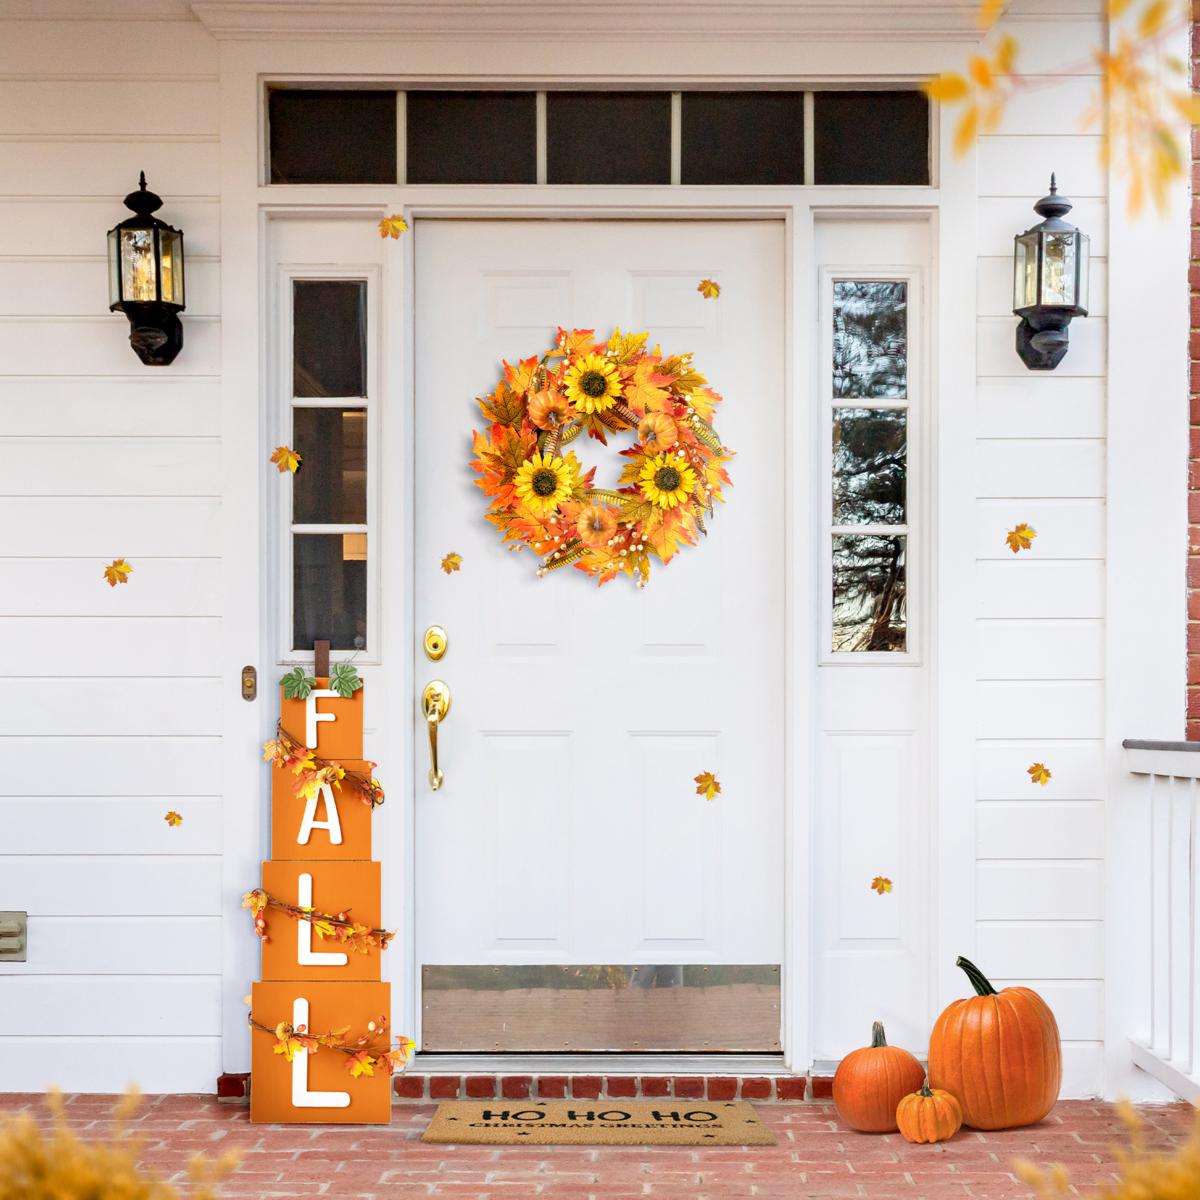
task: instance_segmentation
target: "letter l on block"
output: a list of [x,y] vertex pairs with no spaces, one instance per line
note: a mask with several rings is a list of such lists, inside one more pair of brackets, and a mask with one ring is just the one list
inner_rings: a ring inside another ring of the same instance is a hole
[[[292,1070],[292,1105],[298,1108],[345,1108],[350,1106],[350,1095],[346,1092],[312,1092],[308,1090],[308,1052],[300,1052],[295,1055],[291,1064]],[[309,1022],[309,1003],[306,998],[296,997],[293,1004],[293,1027],[304,1025],[307,1029]]]

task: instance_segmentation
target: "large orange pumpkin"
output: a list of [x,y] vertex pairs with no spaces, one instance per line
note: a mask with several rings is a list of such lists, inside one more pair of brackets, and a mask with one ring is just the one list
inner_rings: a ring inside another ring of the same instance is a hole
[[872,1042],[870,1046],[853,1051],[842,1060],[835,1074],[832,1090],[834,1104],[843,1121],[856,1131],[874,1133],[894,1132],[897,1128],[896,1111],[901,1099],[922,1085],[925,1073],[917,1059],[909,1051],[887,1045],[883,1023],[875,1022],[872,1029]]
[[958,1100],[948,1092],[931,1089],[927,1080],[918,1091],[903,1098],[898,1105],[896,1117],[899,1130],[908,1142],[932,1144],[952,1138],[962,1126],[962,1111]]
[[960,1100],[965,1124],[980,1130],[996,1130],[1033,1124],[1044,1118],[1056,1103],[1061,1086],[1062,1064],[1059,1030],[1052,1011],[1036,992],[1026,987],[1007,987],[998,993],[975,965],[960,956],[956,963],[967,975],[978,994],[952,1002],[938,1018],[931,1037],[929,1053],[929,1078],[933,1087],[946,1090]]

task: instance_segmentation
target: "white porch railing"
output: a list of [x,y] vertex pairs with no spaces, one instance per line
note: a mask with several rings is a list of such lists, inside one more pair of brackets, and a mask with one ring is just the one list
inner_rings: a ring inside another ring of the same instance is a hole
[[1184,1099],[1200,1100],[1200,800],[1200,743],[1131,740],[1124,741],[1130,771],[1144,780],[1145,819],[1148,823],[1149,863],[1146,878],[1149,888],[1149,958],[1151,963],[1147,1035],[1131,1039],[1133,1062]]

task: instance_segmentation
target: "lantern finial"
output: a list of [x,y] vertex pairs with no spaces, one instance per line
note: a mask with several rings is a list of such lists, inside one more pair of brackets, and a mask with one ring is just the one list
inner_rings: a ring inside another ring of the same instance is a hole
[[148,189],[144,171],[139,173],[139,189],[126,196],[124,202],[127,207],[137,214],[144,216],[154,212],[161,207],[163,202],[160,197]]

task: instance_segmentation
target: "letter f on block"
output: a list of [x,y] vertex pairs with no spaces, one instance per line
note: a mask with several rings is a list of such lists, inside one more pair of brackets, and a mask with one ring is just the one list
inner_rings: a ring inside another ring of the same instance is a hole
[[309,694],[305,701],[306,733],[306,747],[315,751],[318,742],[317,729],[319,723],[336,721],[336,714],[318,712],[316,705],[317,698],[335,698],[339,694],[329,689],[314,689]]
[[[350,1095],[346,1092],[314,1092],[308,1090],[308,1052],[300,1052],[292,1059],[292,1105],[298,1108],[345,1108],[350,1106]],[[306,998],[296,997],[293,1004],[293,1027],[309,1027],[309,1003]]]

